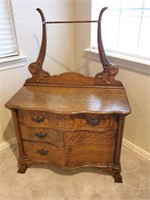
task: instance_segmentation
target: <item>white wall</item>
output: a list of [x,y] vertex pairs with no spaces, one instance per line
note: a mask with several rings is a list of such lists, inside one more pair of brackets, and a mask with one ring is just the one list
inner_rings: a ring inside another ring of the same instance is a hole
[[[25,66],[11,69],[7,70],[0,70],[0,144],[2,144],[15,136],[14,129],[11,117],[11,112],[3,106],[15,92],[20,88],[21,88],[27,77],[31,76],[28,71],[28,64],[35,61],[37,57],[39,51],[41,39],[41,20],[40,16],[36,10],[37,7],[41,8],[44,12],[47,20],[73,20],[73,1],[71,0],[26,0],[12,0],[12,4],[14,16],[16,30],[20,53],[27,55],[27,62]],[[48,42],[47,53],[44,65],[44,68],[48,70],[52,74],[57,74],[66,71],[74,69],[74,29],[73,25],[69,24],[70,25],[48,25],[47,29],[48,35]]]
[[[20,1],[12,0],[12,2],[16,27],[17,36],[20,50],[22,52],[28,56],[28,63],[33,62],[37,57],[39,51],[41,39],[41,21],[39,13],[36,10],[36,8],[41,8],[45,15],[46,21],[53,20],[73,20],[73,0],[48,0],[50,1],[44,0],[36,0]],[[47,25],[47,36],[48,40],[47,53],[44,66],[53,74],[62,71],[70,70],[74,69],[74,28],[72,24],[56,25]]]
[[150,153],[150,122],[149,124],[150,118],[150,88],[150,76],[131,71],[123,69],[120,69],[119,73],[117,77],[119,79],[122,81],[126,89],[126,90],[129,100],[131,106],[132,112],[127,118],[125,128],[124,134],[124,138],[137,146],[142,149]]
[[[74,36],[75,34],[75,70],[78,71],[83,68],[83,66],[87,65],[87,61],[84,56],[84,48],[86,48],[90,46],[90,23],[85,23],[81,24],[76,24],[75,27]],[[74,20],[90,20],[91,18],[91,0],[74,0]]]

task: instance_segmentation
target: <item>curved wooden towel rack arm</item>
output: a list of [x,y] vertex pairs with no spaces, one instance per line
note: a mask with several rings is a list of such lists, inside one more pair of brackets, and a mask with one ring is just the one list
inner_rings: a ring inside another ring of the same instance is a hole
[[[117,66],[110,63],[105,53],[104,47],[103,46],[101,28],[102,16],[107,7],[104,7],[100,12],[98,20],[90,21],[46,21],[43,11],[40,8],[36,8],[39,13],[41,17],[42,23],[42,40],[40,49],[39,54],[37,60],[29,65],[29,70],[32,75],[32,77],[26,80],[25,85],[43,85],[53,86],[57,85],[70,86],[101,86],[122,86],[122,82],[115,80],[115,77],[119,70]],[[68,72],[58,75],[54,75],[52,76],[47,72],[43,70],[43,65],[46,53],[47,39],[46,28],[46,24],[52,24],[73,23],[92,23],[97,21],[98,25],[97,33],[98,51],[100,60],[103,67],[103,71],[99,73],[96,74],[95,77],[86,76],[82,74],[75,72]]]

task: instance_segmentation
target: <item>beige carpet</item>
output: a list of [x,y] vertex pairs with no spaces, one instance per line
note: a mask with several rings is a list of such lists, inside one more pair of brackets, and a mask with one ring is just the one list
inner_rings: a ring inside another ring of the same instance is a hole
[[0,200],[102,200],[150,200],[150,161],[149,161],[126,147],[123,147],[122,152],[122,168],[123,184],[115,183],[114,182],[112,177],[108,175],[100,174],[99,170],[91,168],[72,170],[67,171],[59,169],[54,168],[47,165],[36,167],[28,168],[25,174],[17,174],[17,149],[15,145],[14,147],[3,149],[5,150],[0,151]]

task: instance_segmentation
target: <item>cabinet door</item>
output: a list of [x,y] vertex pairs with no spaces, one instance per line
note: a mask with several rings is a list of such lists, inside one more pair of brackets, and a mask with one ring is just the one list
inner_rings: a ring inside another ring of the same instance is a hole
[[75,167],[83,165],[108,165],[115,162],[114,161],[116,131],[102,132],[83,131],[80,131],[76,132],[67,132],[66,135],[66,143],[68,155],[68,167]]

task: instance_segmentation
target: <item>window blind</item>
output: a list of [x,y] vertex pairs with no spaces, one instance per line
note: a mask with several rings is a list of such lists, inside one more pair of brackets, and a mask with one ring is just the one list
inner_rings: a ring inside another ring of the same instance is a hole
[[0,0],[0,58],[1,58],[18,54],[17,42],[16,39],[14,26],[13,21],[11,6],[10,0]]
[[[137,57],[143,59],[150,59],[150,0],[111,0],[113,1],[108,0],[102,1],[104,0],[92,0],[92,19],[97,19],[100,11],[102,7],[108,7],[103,16],[102,31],[103,40],[105,49],[113,53],[123,54],[128,56]],[[91,32],[91,46],[96,49],[97,46],[97,27],[94,25],[92,25]]]

